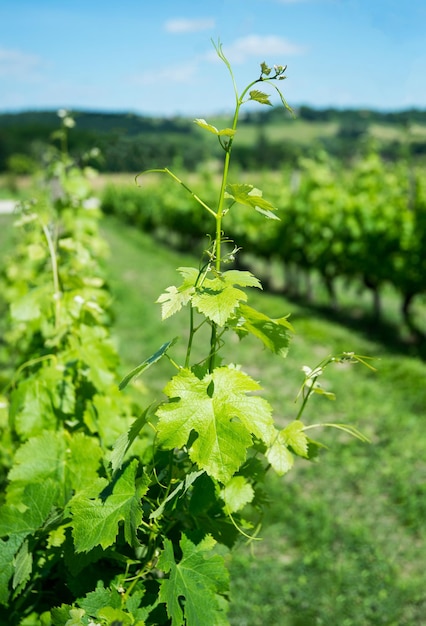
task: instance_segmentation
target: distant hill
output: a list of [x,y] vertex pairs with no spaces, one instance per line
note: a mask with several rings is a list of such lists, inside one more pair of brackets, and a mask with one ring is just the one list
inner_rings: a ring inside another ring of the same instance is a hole
[[[296,117],[292,117],[280,107],[264,108],[255,111],[243,112],[234,157],[242,167],[271,167],[285,161],[293,161],[301,153],[324,149],[339,158],[351,158],[367,136],[377,141],[384,155],[391,159],[398,158],[408,146],[415,157],[426,157],[426,110],[412,109],[402,111],[384,112],[371,110],[327,108],[321,109],[301,106],[295,109]],[[219,155],[220,148],[187,117],[158,118],[123,112],[112,113],[106,112],[74,111],[76,126],[69,134],[69,148],[73,154],[80,155],[97,146],[103,155],[103,160],[96,165],[103,171],[135,171],[150,167],[161,167],[177,160],[186,167],[195,168],[201,162]],[[23,155],[39,162],[46,145],[52,142],[52,135],[59,127],[60,121],[55,111],[27,111],[16,113],[0,113],[0,172],[9,169],[11,155]],[[229,119],[221,116],[208,120],[217,125],[229,125]]]
[[[157,118],[138,115],[131,113],[119,113],[78,111],[71,112],[79,129],[105,133],[125,133],[131,135],[135,135],[146,132],[158,131],[163,132],[187,132],[191,121],[180,118]],[[50,129],[57,129],[60,121],[56,111],[26,111],[15,113],[0,113],[0,128],[9,128],[28,127]]]

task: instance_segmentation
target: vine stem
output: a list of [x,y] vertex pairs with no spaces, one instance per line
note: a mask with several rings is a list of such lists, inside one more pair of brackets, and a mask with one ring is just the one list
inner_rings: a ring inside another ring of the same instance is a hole
[[[216,226],[215,231],[215,248],[216,252],[215,263],[216,272],[220,275],[222,262],[221,246],[222,240],[222,222],[224,214],[224,205],[226,188],[228,180],[230,161],[233,142],[233,136],[231,136],[227,144],[221,144],[225,151],[225,155],[222,173],[222,178],[218,202],[217,211],[215,215]],[[231,129],[236,132],[239,116],[239,112],[245,96],[248,92],[259,80],[252,81],[244,90],[240,95],[239,95],[232,69],[228,61],[224,55],[220,46],[214,45],[219,56],[225,63],[230,73],[234,88],[236,103]],[[217,324],[212,321],[212,326],[210,342],[209,370],[210,374],[214,371],[217,339]]]
[[135,177],[135,181],[138,185],[137,181],[138,177],[143,174],[154,173],[165,173],[169,175],[174,181],[178,183],[187,191],[188,191],[193,198],[214,217],[216,218],[216,213],[196,194],[177,176],[173,172],[167,168],[160,168],[158,169],[152,169],[146,170],[142,172]]
[[60,319],[61,299],[61,294],[59,276],[57,257],[53,239],[49,230],[46,225],[42,224],[42,229],[46,239],[48,247],[51,260],[53,277],[54,291],[55,313],[55,328],[58,328]]

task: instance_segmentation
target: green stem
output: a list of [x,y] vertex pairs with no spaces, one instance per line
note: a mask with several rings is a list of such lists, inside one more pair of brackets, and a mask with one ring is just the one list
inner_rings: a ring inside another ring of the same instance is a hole
[[185,363],[185,368],[188,368],[190,363],[190,357],[192,348],[193,338],[195,333],[194,326],[194,318],[193,307],[190,305],[189,309],[190,313],[190,328],[188,341],[187,348]]
[[213,322],[212,321],[212,326],[210,343],[209,368],[209,373],[212,373],[214,369],[215,365],[216,344],[217,336],[217,324]]
[[297,415],[296,420],[298,420],[301,418],[309,398],[312,392],[313,386],[314,386],[317,379],[317,377],[315,377],[312,381],[312,385],[309,387],[307,392],[303,399],[302,404]]
[[51,260],[53,277],[54,291],[55,313],[55,327],[58,328],[60,319],[61,299],[61,294],[59,276],[57,258],[56,252],[52,236],[47,226],[42,224],[43,233],[44,233],[47,243]]
[[162,168],[158,169],[152,169],[146,170],[140,174],[135,177],[136,184],[139,176],[143,174],[150,173],[164,173],[168,174],[171,178],[177,182],[204,208],[212,215],[216,218],[216,213],[196,194],[177,176],[173,172],[167,168]]
[[[228,179],[233,137],[231,137],[226,148],[224,163],[223,168],[221,185],[218,202],[218,206],[215,218],[216,222],[215,245],[216,256],[215,261],[215,268],[218,274],[220,274],[222,261],[221,251],[222,235],[222,222],[224,211],[224,204],[226,187]],[[217,334],[217,325],[213,321],[212,326],[210,344],[209,373],[213,371],[215,365],[215,361]],[[232,125],[232,129],[236,131],[240,107],[243,101],[238,96],[237,90],[234,82],[236,98],[236,106]]]

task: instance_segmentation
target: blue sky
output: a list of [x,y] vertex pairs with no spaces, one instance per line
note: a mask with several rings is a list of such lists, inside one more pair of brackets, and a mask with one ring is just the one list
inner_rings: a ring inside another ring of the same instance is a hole
[[0,111],[69,108],[112,111],[129,111],[151,115],[205,116],[231,110],[233,105],[232,85],[225,66],[217,60],[211,41],[219,38],[233,66],[237,84],[241,88],[258,76],[260,63],[287,64],[287,80],[280,84],[289,103],[295,106],[306,104],[312,106],[365,107],[383,110],[398,110],[410,107],[426,108],[426,0],[138,0],[0,0]]

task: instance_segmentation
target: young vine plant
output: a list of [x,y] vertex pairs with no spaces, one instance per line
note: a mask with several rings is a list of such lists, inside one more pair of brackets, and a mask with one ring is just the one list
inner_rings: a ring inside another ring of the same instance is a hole
[[[182,351],[175,348],[182,339],[169,336],[156,352],[131,371],[118,385],[121,391],[160,360],[168,359],[174,374],[164,387],[165,398],[141,410],[134,419],[125,392],[119,401],[111,385],[117,361],[105,329],[105,295],[93,293],[101,283],[93,274],[87,286],[78,283],[84,270],[67,272],[66,266],[82,254],[77,241],[86,230],[79,225],[62,236],[55,225],[36,216],[32,218],[46,244],[36,243],[45,268],[50,258],[51,275],[44,285],[39,278],[13,309],[31,326],[20,366],[4,397],[10,405],[11,440],[2,439],[3,448],[13,448],[0,515],[0,614],[11,625],[95,626],[129,625],[216,626],[228,624],[229,578],[224,553],[240,539],[256,540],[263,510],[262,484],[269,470],[282,475],[291,469],[296,455],[311,460],[321,447],[307,433],[319,424],[305,425],[301,418],[312,393],[326,394],[317,379],[331,362],[365,362],[365,358],[349,352],[329,357],[313,369],[306,366],[299,411],[283,429],[276,425],[270,403],[260,394],[261,386],[237,363],[226,363],[223,356],[230,332],[242,339],[250,334],[279,358],[286,358],[293,329],[286,315],[275,319],[249,305],[250,289],[261,289],[261,283],[252,272],[232,269],[239,245],[226,236],[226,216],[243,205],[271,220],[277,219],[275,207],[251,184],[230,182],[230,164],[241,108],[248,101],[270,106],[270,97],[264,90],[270,86],[277,91],[285,108],[290,109],[277,84],[285,78],[286,66],[261,64],[260,75],[239,93],[231,67],[219,41],[215,50],[229,72],[235,92],[235,110],[231,127],[219,129],[200,118],[194,123],[217,138],[223,151],[223,168],[216,206],[207,203],[169,168],[147,170],[136,178],[141,181],[145,173],[163,173],[185,188],[211,223],[209,244],[196,267],[179,267],[180,283],[169,287],[158,298],[164,320],[185,310],[188,317],[188,331]],[[70,217],[74,203],[69,192],[62,194],[59,215]],[[366,440],[354,426],[327,424]],[[72,167],[57,164],[64,177],[62,188],[66,190]],[[36,303],[38,315],[31,314],[29,303]]]

